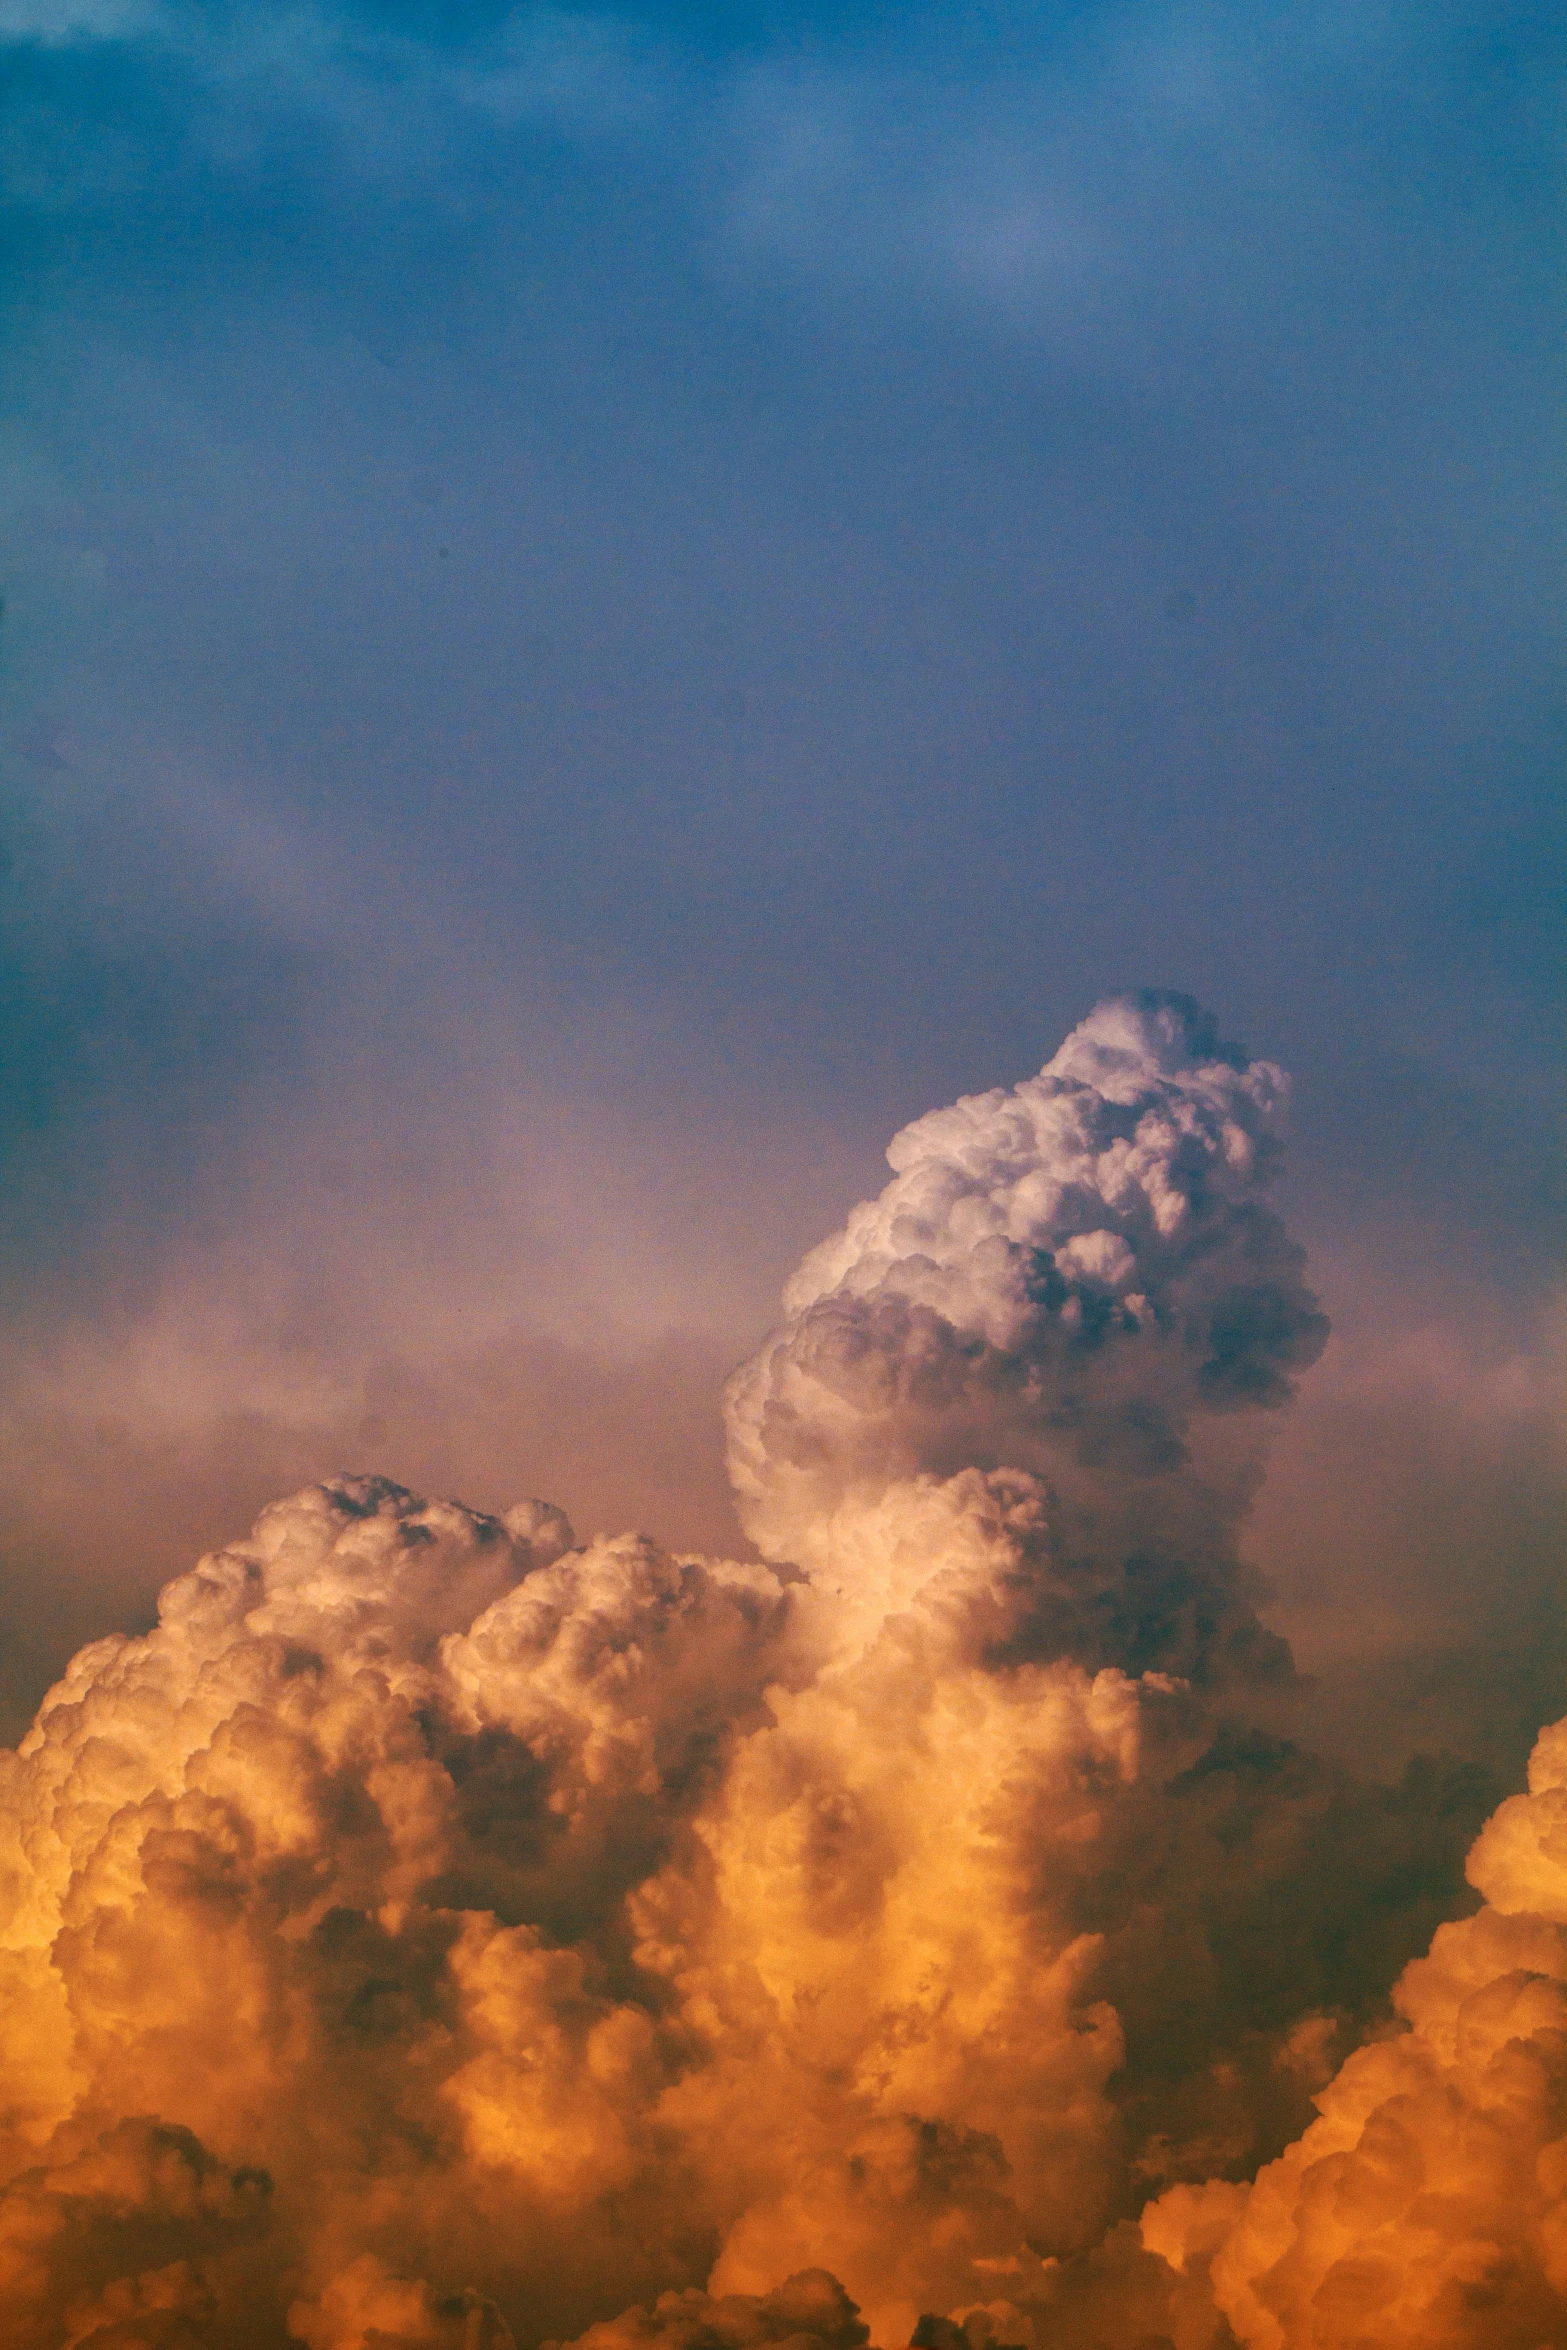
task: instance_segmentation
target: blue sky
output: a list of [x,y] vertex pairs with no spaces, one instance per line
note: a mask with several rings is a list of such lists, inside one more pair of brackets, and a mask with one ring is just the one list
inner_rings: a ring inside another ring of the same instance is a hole
[[[365,1464],[506,1501],[525,1485],[695,1541],[724,1536],[712,1397],[798,1253],[867,1187],[892,1127],[936,1101],[1034,1069],[1097,996],[1126,984],[1186,987],[1299,1081],[1292,1211],[1315,1249],[1342,1338],[1318,1379],[1366,1451],[1358,1472],[1285,1462],[1296,1524],[1390,1475],[1367,1395],[1442,1456],[1531,1591],[1541,1558],[1543,1315],[1560,1231],[1552,1132],[1560,982],[1560,21],[1545,7],[288,8],[0,0],[0,175],[5,215],[0,465],[6,1211],[8,1614],[25,1682],[286,1481]],[[1430,1636],[1453,1637],[1475,1563],[1405,1529],[1376,1537],[1367,1616],[1393,1624],[1439,1584]],[[1352,1605],[1309,1542],[1283,1574],[1303,1627]]]

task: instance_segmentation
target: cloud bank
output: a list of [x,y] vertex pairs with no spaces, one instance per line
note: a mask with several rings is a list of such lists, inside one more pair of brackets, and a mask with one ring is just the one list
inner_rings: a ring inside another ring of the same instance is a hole
[[[1543,1739],[1530,1794],[1495,1814],[1470,1863],[1487,1908],[1455,1924],[1461,1857],[1483,1810],[1471,1780],[1421,1765],[1395,1788],[1364,1784],[1302,1751],[1288,1733],[1296,1681],[1237,1548],[1268,1422],[1327,1329],[1268,1196],[1287,1084],[1180,997],[1103,1004],[1036,1078],[920,1119],[892,1144],[893,1182],[800,1267],[779,1328],[728,1389],[731,1471],[760,1563],[677,1556],[632,1535],[585,1544],[541,1501],[492,1517],[361,1475],[306,1489],[164,1591],[156,1630],[83,1649],[3,1767],[0,2303],[18,2345],[307,2345],[314,2350],[580,2342],[582,2350],[1147,2345],[1526,2344],[1564,2320],[1552,2095],[1567,1897],[1554,1845],[1567,1741]],[[1377,2022],[1389,1984],[1399,1984],[1400,2034]]]

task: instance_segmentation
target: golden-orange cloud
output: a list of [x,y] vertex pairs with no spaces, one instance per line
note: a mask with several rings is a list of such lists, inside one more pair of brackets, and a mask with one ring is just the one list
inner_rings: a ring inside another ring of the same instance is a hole
[[1530,1767],[1528,1792],[1506,1800],[1475,1841],[1467,1873],[1487,1901],[1476,1916],[1444,1926],[1398,1981],[1393,2004],[1404,2026],[1354,2052],[1318,2098],[1319,2119],[1250,2186],[1177,2187],[1143,2216],[1143,2241],[1181,2270],[1195,2256],[1211,2268],[1213,2296],[1246,2350],[1533,2350],[1567,2333],[1567,1720],[1541,1732]]
[[[306,1489],[164,1591],[156,1630],[83,1650],[4,1769],[0,1871],[0,2307],[17,2348],[421,2350],[578,2341],[582,2350],[886,2350],[1150,2343],[1218,2350],[1226,2327],[1258,2349],[1550,2340],[1561,2269],[1548,2153],[1528,2197],[1495,2166],[1546,2139],[1548,2067],[1508,2052],[1558,2029],[1554,1747],[1529,1807],[1499,1812],[1473,1863],[1492,1909],[1444,1931],[1399,1991],[1412,2031],[1337,2060],[1387,1978],[1354,1959],[1356,1921],[1401,1958],[1422,1941],[1461,1825],[1440,1786],[1390,1795],[1313,1762],[1282,1734],[1292,1675],[1235,1548],[1264,1422],[1323,1339],[1299,1256],[1265,1199],[1284,1084],[1172,997],[1103,1006],[1036,1080],[920,1121],[893,1145],[894,1182],[801,1268],[780,1329],[730,1388],[736,1488],[768,1564],[673,1556],[636,1536],[579,1545],[558,1510],[532,1502],[496,1519],[364,1477]],[[1536,2334],[1365,2331],[1364,2311],[1469,2308],[1500,2272],[1484,2245],[1506,2210],[1513,2310]],[[1429,2291],[1420,2265],[1446,2211],[1470,2232]],[[1436,2130],[1451,2125],[1428,2193],[1395,2144]],[[1500,2064],[1517,2127],[1479,2126]]]

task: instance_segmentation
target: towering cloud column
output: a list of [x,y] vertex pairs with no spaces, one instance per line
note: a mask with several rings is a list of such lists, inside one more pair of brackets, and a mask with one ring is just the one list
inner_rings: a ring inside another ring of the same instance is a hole
[[[887,1523],[909,1524],[911,1499],[972,1468],[989,1477],[1003,1509],[1028,1489],[1048,1511],[1057,1585],[1038,1589],[1040,1644],[1123,1665],[1209,1671],[1235,1624],[1233,1530],[1257,1471],[1256,1414],[1288,1400],[1292,1376],[1320,1353],[1328,1326],[1303,1278],[1303,1256],[1265,1200],[1288,1086],[1280,1070],[1219,1041],[1213,1022],[1186,998],[1150,994],[1102,1004],[1035,1078],[921,1117],[890,1145],[894,1181],[806,1259],[785,1291],[786,1323],[731,1381],[726,1403],[731,1470],[747,1530],[770,1557],[799,1559],[838,1599],[844,1619],[871,1627],[942,1555],[895,1536],[879,1571],[868,1521],[895,1494]],[[1197,1591],[1224,1622],[1197,1624]]]
[[[1326,1333],[1295,1248],[1264,1201],[1285,1081],[1233,1049],[1186,999],[1150,996],[1102,1005],[1037,1078],[920,1119],[889,1150],[895,1180],[807,1259],[785,1293],[786,1321],[728,1388],[729,1457],[747,1528],[768,1555],[807,1571],[795,1618],[815,1671],[744,1744],[697,1828],[702,1863],[676,1895],[673,1871],[637,1897],[649,1918],[672,1912],[670,1976],[726,2022],[710,2066],[675,2096],[730,2164],[746,2110],[768,2117],[745,2162],[748,2200],[727,2231],[714,2282],[756,2290],[814,2259],[835,2270],[887,2338],[978,2288],[1026,2242],[1071,2251],[1126,2205],[1129,2159],[1180,2163],[1174,2140],[1246,2101],[1212,2080],[1224,2033],[1259,2021],[1220,2015],[1191,1889],[1216,1877],[1211,1790],[1177,1805],[1163,1789],[1211,1749],[1219,1717],[1288,1669],[1251,1609],[1233,1535],[1255,1472],[1257,1411],[1281,1403]],[[1196,1964],[1162,2096],[1127,2040],[1115,1992],[1171,1955],[1172,1938]],[[1128,2117],[1128,2088],[1158,2109]]]

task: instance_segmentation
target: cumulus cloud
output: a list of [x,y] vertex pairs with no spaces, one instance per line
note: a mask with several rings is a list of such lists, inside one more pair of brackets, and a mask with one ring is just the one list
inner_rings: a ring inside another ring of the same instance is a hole
[[[278,2339],[285,2308],[310,2310],[308,2339],[347,2340],[370,2287],[331,2285],[340,2268],[372,2256],[402,2273],[411,2244],[436,2297],[468,2286],[442,2259],[491,2273],[490,2231],[507,2239],[506,2278],[526,2277],[541,2321],[586,2273],[622,2274],[627,2294],[664,2280],[623,2211],[583,2230],[580,2212],[637,2190],[655,2166],[651,2106],[671,2061],[656,2013],[623,1993],[625,1885],[655,1870],[674,1821],[700,1800],[715,1752],[769,1672],[783,1592],[767,1570],[674,1562],[636,1539],[572,1550],[560,1512],[529,1504],[498,1521],[365,1480],[307,1493],[264,1514],[252,1538],[169,1586],[155,1633],[83,1651],[6,1767],[5,2126],[10,2170],[23,2180],[63,2148],[104,2149],[127,2117],[168,2116],[198,2165],[237,2167],[266,2183],[267,2269],[289,2293],[266,2332],[242,2258],[209,2247],[201,2275],[234,2339]],[[577,2215],[562,2259],[547,2249],[566,2210]],[[121,2196],[139,2225],[151,2224],[132,2178]],[[59,2316],[40,2283],[39,2340]],[[99,2227],[97,2203],[72,2224],[78,2237]]]
[[1319,2119],[1251,2185],[1174,2189],[1143,2217],[1143,2241],[1178,2270],[1210,2266],[1214,2298],[1246,2350],[1503,2350],[1562,2340],[1567,2317],[1567,1720],[1542,1732],[1530,1764],[1528,1792],[1505,1800],[1474,1844],[1467,1873],[1486,1903],[1476,1916],[1444,1926],[1398,1981],[1393,2004],[1404,2027],[1354,2052],[1318,2098]]
[[888,1149],[895,1180],[805,1260],[785,1292],[786,1323],[729,1385],[729,1460],[747,1529],[770,1555],[796,1555],[813,1567],[839,1553],[844,1527],[890,1488],[975,1467],[1032,1471],[1049,1486],[1056,1537],[1078,1558],[1155,1551],[1211,1566],[1255,1481],[1254,1415],[1288,1400],[1292,1376],[1320,1353],[1328,1326],[1303,1278],[1303,1256],[1265,1200],[1287,1088],[1282,1072],[1221,1042],[1212,1022],[1185,998],[1153,995],[1101,1005],[1037,1077],[918,1119]]
[[784,2344],[791,2350],[862,2350],[869,2332],[839,2282],[822,2270],[805,2271],[763,2295],[714,2297],[695,2288],[665,2293],[652,2308],[638,2308],[589,2328],[575,2350],[762,2350],[765,2345]]
[[[900,2349],[1149,2337],[1196,2350],[1242,2302],[1244,2177],[1295,2135],[1367,2011],[1450,1902],[1475,1792],[1432,1777],[1368,1789],[1300,1752],[1284,1732],[1293,1678],[1235,1549],[1267,1416],[1320,1346],[1325,1326],[1266,1193],[1285,1085],[1181,998],[1103,1005],[1034,1081],[922,1119],[893,1144],[894,1182],[800,1268],[778,1329],[729,1389],[735,1483],[763,1563],[676,1556],[634,1535],[579,1544],[559,1510],[534,1502],[493,1517],[362,1476],[306,1489],[164,1591],[155,1630],[83,1650],[4,1766],[0,1825],[0,2292],[19,2343],[307,2345],[315,2350],[580,2341],[584,2350]],[[1535,1870],[1530,1830],[1488,1829],[1491,1875]],[[1168,2183],[1190,2241],[1135,2213]]]

